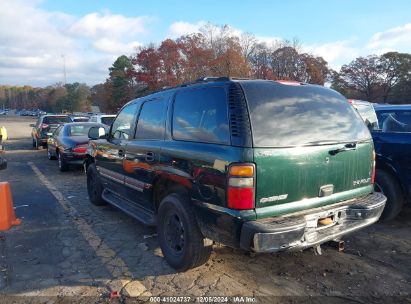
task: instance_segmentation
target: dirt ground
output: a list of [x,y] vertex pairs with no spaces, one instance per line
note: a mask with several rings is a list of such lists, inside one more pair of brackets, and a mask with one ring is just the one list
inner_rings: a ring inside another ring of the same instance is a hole
[[[204,266],[179,274],[163,260],[154,228],[148,228],[111,206],[97,207],[90,204],[87,196],[85,176],[81,168],[73,168],[68,172],[59,172],[56,162],[47,159],[45,150],[34,151],[31,144],[29,124],[34,122],[33,118],[9,117],[0,117],[0,126],[4,125],[8,129],[10,138],[5,145],[8,168],[0,173],[0,181],[10,181],[16,213],[22,220],[22,224],[0,234],[0,303],[22,302],[60,303],[64,302],[105,303],[151,302],[178,303],[184,302],[215,303],[227,302],[252,303],[323,303],[411,303],[411,210],[407,207],[395,221],[376,224],[345,238],[346,249],[341,253],[328,246],[323,246],[323,255],[315,255],[313,249],[295,253],[262,254],[256,255],[215,244],[211,258]],[[250,298],[233,298],[239,296]]]

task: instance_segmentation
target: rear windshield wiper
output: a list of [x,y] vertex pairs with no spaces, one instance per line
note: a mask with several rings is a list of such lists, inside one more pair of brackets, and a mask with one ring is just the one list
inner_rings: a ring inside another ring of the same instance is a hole
[[355,142],[351,142],[353,143],[348,143],[344,145],[344,147],[328,151],[330,155],[335,155],[341,152],[343,152],[347,151],[354,150],[356,149],[357,143]]

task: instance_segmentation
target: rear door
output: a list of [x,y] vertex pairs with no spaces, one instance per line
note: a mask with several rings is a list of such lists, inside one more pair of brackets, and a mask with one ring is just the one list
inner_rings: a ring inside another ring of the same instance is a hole
[[243,82],[243,88],[248,102],[253,135],[254,159],[256,166],[256,200],[257,214],[263,215],[268,210],[277,214],[282,214],[334,203],[371,192],[372,188],[371,180],[373,144],[368,130],[360,117],[343,96],[334,91],[317,86],[299,85],[287,85],[274,82]]
[[144,102],[140,111],[136,130],[135,139],[130,141],[126,147],[126,155],[123,164],[127,197],[132,201],[148,209],[154,208],[151,202],[152,194],[152,187],[156,174],[161,152],[161,147],[164,141],[165,124],[166,102],[165,98],[156,98]]

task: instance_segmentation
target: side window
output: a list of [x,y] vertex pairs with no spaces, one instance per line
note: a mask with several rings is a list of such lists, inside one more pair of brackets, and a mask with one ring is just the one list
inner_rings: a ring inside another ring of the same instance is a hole
[[382,112],[378,112],[377,115],[380,127],[382,132],[400,133],[405,132],[411,132],[411,111],[384,111]]
[[54,134],[55,136],[59,136],[62,134],[60,134],[63,127],[64,126],[60,126],[55,130]]
[[164,100],[151,100],[144,103],[141,110],[138,121],[136,135],[136,139],[163,139],[164,137],[165,108]]
[[212,88],[195,89],[182,91],[177,94],[174,102],[172,131],[174,139],[210,143],[230,144],[230,139],[226,95],[224,88],[210,87]]
[[126,140],[130,138],[132,129],[132,125],[136,112],[138,105],[137,103],[133,103],[123,108],[116,118],[112,125],[110,137],[116,139],[124,139]]

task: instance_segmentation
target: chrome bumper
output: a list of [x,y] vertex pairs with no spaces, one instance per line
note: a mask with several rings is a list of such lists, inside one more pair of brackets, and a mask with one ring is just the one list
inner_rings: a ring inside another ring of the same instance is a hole
[[[383,194],[375,192],[365,197],[340,203],[336,205],[318,208],[301,213],[256,221],[247,222],[243,224],[241,232],[240,244],[242,249],[258,252],[296,251],[311,247],[329,241],[337,239],[344,235],[375,223],[379,218],[384,208],[386,202],[386,198]],[[321,219],[326,219],[331,223],[324,225],[321,224]]]

